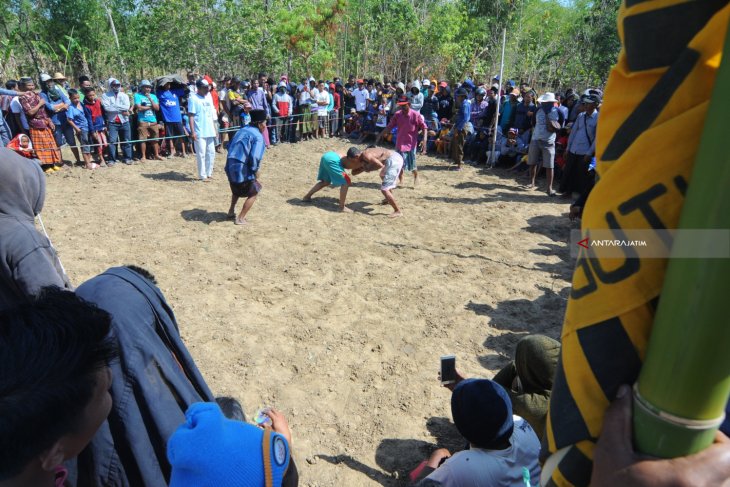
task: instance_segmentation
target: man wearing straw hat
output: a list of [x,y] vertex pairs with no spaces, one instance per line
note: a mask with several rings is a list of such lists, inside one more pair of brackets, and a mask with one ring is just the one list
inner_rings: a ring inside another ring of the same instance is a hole
[[555,103],[557,102],[554,93],[547,92],[537,99],[540,105],[536,114],[536,123],[528,151],[528,164],[530,168],[531,182],[528,189],[536,190],[536,176],[539,171],[540,157],[542,157],[541,165],[546,169],[547,191],[548,196],[555,196],[556,194],[552,187],[554,172],[555,146],[556,134],[560,127],[559,116]]
[[53,78],[52,78],[55,83],[57,88],[65,94],[68,99],[68,92],[65,85],[66,85],[66,80],[65,76],[61,73],[58,72],[54,73]]

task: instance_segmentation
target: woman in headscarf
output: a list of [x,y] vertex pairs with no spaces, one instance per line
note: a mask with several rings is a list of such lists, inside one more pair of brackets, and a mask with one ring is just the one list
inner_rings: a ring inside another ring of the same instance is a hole
[[49,117],[45,109],[46,103],[39,94],[34,92],[35,86],[32,78],[22,78],[20,82],[26,92],[24,96],[19,97],[19,101],[28,121],[30,136],[34,147],[42,164],[45,173],[49,173],[59,169],[62,162],[61,153],[54,137],[55,126]]

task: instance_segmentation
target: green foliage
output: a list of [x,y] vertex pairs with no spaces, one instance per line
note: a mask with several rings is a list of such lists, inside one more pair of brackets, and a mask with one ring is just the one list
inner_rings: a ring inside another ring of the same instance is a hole
[[[541,86],[603,84],[620,48],[616,31],[616,15],[620,0],[281,0],[50,0],[0,0],[0,76],[8,77],[47,71],[63,71],[70,78],[84,73],[101,80],[113,75],[130,81],[191,68],[216,75],[235,74],[248,77],[259,71],[323,78],[353,73],[362,76],[407,80],[426,77],[461,79],[468,76],[487,81],[499,69],[503,28],[507,30],[505,77]],[[115,27],[119,44],[118,50],[111,25]]]

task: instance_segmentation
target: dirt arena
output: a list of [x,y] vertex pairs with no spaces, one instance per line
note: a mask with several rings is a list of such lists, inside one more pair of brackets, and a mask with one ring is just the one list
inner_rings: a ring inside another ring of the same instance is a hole
[[488,172],[468,166],[461,172],[448,171],[446,160],[419,156],[420,182],[415,190],[410,179],[395,193],[405,215],[398,220],[385,217],[392,209],[382,205],[377,172],[358,176],[347,197],[354,214],[337,213],[338,190],[329,188],[315,195],[314,204],[302,204],[301,198],[315,182],[320,155],[327,150],[347,150],[347,142],[333,139],[278,146],[267,151],[259,174],[264,189],[250,214],[247,228],[226,220],[230,194],[223,169],[225,154],[217,154],[214,182],[196,182],[193,157],[87,171],[75,167],[49,176],[44,223],[75,286],[114,265],[136,264],[150,269],[175,311],[183,338],[215,394],[238,397],[249,415],[262,406],[275,406],[287,414],[293,434],[293,449],[303,486],[404,486],[407,473],[437,446],[459,449],[464,446],[450,420],[449,392],[438,383],[439,356],[455,353],[458,367],[466,376],[490,377],[509,360],[518,339],[531,332],[558,338],[565,307],[572,266],[567,245],[569,229],[568,204],[539,192],[525,192],[506,170]]

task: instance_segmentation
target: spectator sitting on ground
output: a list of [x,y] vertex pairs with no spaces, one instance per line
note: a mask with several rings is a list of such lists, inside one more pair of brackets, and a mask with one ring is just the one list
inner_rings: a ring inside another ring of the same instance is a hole
[[[555,340],[543,335],[530,335],[521,339],[517,345],[514,359],[494,376],[492,380],[502,386],[508,393],[514,414],[524,418],[533,428],[540,439],[545,433],[545,422],[556,368],[560,353],[560,343]],[[457,371],[455,383],[446,386],[452,389],[466,379]]]
[[[194,403],[186,412],[186,420],[171,437],[167,447],[167,455],[172,468],[170,487],[188,487],[208,485],[219,487],[296,487],[298,483],[298,472],[291,454],[291,433],[284,415],[272,408],[263,413],[271,425],[262,428],[234,419],[226,418],[218,403]],[[262,454],[262,448],[266,453],[266,459]],[[241,409],[233,407],[236,412]]]
[[450,145],[452,137],[451,126],[448,119],[441,119],[441,129],[435,142],[436,151],[439,156],[444,156],[450,152]]
[[519,132],[517,128],[510,128],[507,133],[507,137],[503,137],[500,146],[500,155],[498,160],[498,164],[508,164],[513,166],[519,162],[521,158],[526,152],[526,147],[522,140],[517,136]]
[[430,457],[425,465],[419,466],[420,472],[413,471],[412,478],[418,487],[464,486],[481,487],[526,485],[539,486],[540,468],[538,461],[540,443],[530,424],[519,416],[513,416],[510,398],[504,388],[494,381],[483,379],[469,379],[461,381],[452,391],[451,407],[454,424],[463,437],[469,442],[469,449],[451,455],[447,449],[438,449]]

